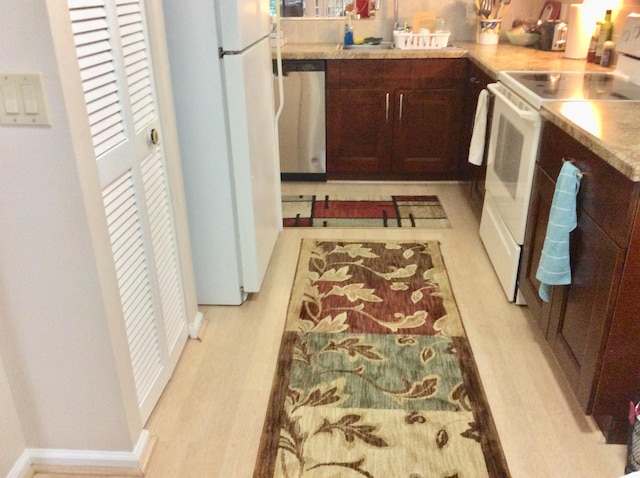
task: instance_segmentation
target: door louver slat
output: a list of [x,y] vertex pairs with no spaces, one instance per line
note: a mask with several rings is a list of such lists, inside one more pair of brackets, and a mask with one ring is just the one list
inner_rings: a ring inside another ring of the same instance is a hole
[[[99,31],[108,29],[108,24],[105,18],[96,18],[94,19],[87,20],[80,22],[76,22],[72,24],[72,30],[74,34],[74,38],[85,33],[93,31]],[[76,44],[78,43],[76,39]]]

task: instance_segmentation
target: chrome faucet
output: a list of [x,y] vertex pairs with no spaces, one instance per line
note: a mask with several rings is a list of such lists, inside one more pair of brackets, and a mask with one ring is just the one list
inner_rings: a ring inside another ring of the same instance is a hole
[[393,30],[395,31],[399,29],[398,16],[398,6],[399,0],[394,0],[394,18],[393,16],[394,21],[393,26]]

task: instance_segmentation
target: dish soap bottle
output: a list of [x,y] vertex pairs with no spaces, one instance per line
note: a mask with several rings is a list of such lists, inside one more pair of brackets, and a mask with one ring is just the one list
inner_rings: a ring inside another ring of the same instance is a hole
[[598,38],[596,47],[595,62],[596,64],[600,64],[602,56],[604,50],[604,46],[605,42],[611,40],[612,32],[612,23],[611,18],[612,14],[612,10],[606,10],[605,19],[601,24]]
[[349,23],[345,23],[344,41],[344,45],[352,45],[354,44],[353,33],[348,24]]

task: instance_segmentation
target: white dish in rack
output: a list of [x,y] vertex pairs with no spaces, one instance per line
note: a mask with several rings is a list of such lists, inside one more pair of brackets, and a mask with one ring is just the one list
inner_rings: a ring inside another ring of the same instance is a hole
[[396,48],[407,50],[416,50],[439,49],[447,47],[449,39],[450,32],[423,33],[394,31],[393,35],[394,39],[394,44]]

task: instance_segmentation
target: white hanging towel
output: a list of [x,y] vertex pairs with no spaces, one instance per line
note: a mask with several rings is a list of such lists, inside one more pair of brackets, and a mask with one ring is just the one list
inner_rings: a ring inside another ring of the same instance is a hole
[[474,120],[474,126],[469,151],[468,162],[475,165],[480,166],[483,161],[487,124],[489,91],[484,89],[479,93]]

